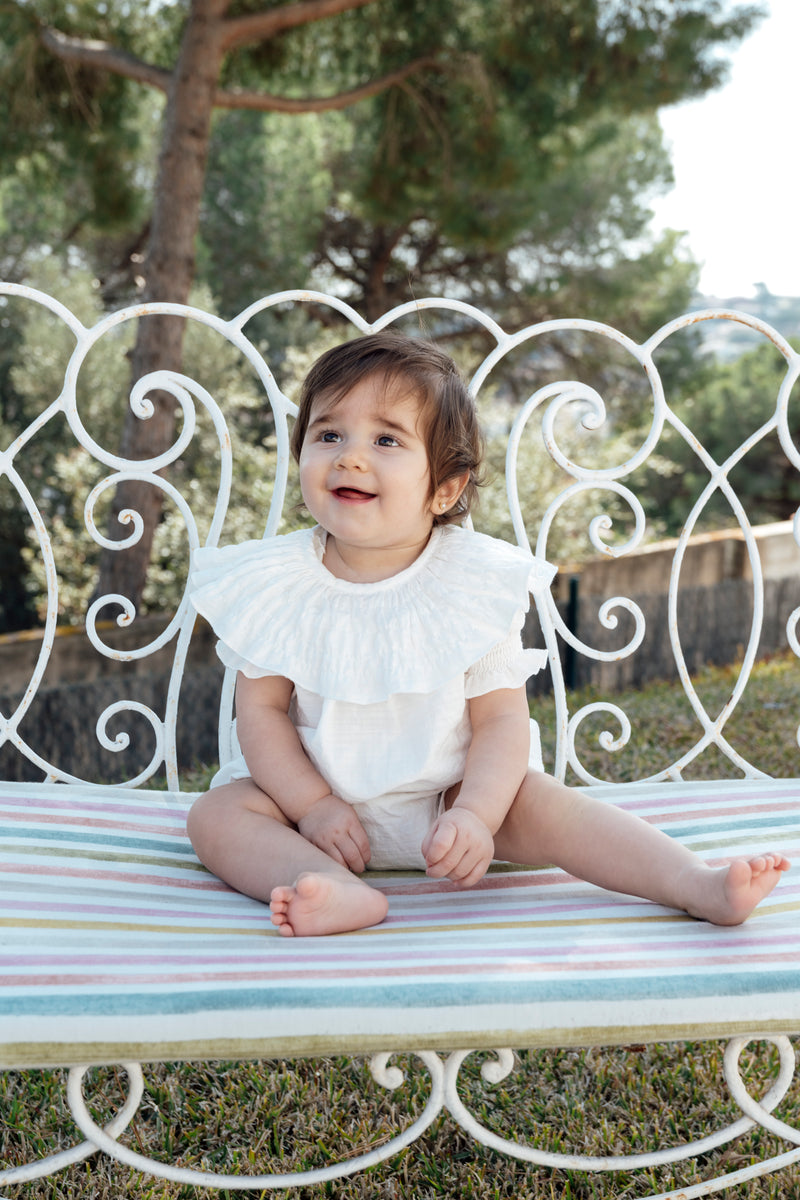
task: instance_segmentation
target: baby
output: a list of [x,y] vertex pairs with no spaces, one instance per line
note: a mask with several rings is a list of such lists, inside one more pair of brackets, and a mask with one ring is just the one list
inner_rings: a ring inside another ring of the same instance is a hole
[[542,771],[524,683],[546,663],[544,652],[522,648],[521,631],[530,596],[548,587],[555,570],[529,552],[462,527],[480,482],[482,444],[473,400],[449,357],[424,340],[386,332],[355,339],[322,355],[304,382],[292,441],[304,501],[317,527],[274,538],[195,553],[191,600],[219,635],[219,657],[238,672],[236,702],[240,757],[223,768],[189,813],[188,828],[195,851],[208,868],[240,891],[271,904],[271,920],[282,935],[319,935],[371,926],[387,916],[388,899],[363,877],[365,870],[417,867],[466,889],[476,885],[493,860],[558,867],[605,888],[637,895],[719,924],[740,924],[790,865],[779,853],[767,853],[712,869],[682,845],[627,812],[564,785]]

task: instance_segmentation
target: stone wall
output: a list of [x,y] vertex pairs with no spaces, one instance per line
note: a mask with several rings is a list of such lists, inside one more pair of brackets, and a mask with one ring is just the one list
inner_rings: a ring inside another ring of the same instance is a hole
[[[678,677],[671,639],[668,603],[669,583],[677,538],[644,548],[640,553],[619,559],[599,558],[575,568],[560,571],[553,588],[560,614],[566,623],[591,648],[611,652],[624,646],[634,633],[633,617],[618,608],[618,627],[610,631],[599,622],[599,608],[609,597],[624,596],[636,602],[647,621],[644,643],[630,657],[602,663],[562,648],[562,661],[568,686],[594,685],[605,691],[639,686],[652,680]],[[689,540],[681,568],[675,630],[689,673],[694,673],[707,664],[724,665],[740,661],[750,638],[754,606],[752,571],[743,535],[737,530],[698,535]],[[757,650],[758,658],[787,648],[786,625],[791,613],[800,606],[800,554],[792,532],[792,521],[761,526],[754,530],[764,582],[763,622]],[[528,622],[528,637],[532,644],[542,644],[535,617]],[[550,691],[548,676],[532,681],[535,695]]]
[[[112,752],[101,745],[95,732],[98,719],[107,707],[120,701],[138,703],[164,714],[175,642],[147,657],[121,663],[99,655],[81,629],[67,628],[57,634],[41,687],[19,724],[19,733],[44,760],[69,773],[94,782],[118,782],[135,777],[149,762],[154,750],[154,734],[147,719],[135,712],[123,712],[111,718],[106,729],[111,738],[126,732],[131,742],[126,750]],[[223,672],[214,652],[214,637],[209,627],[198,621],[192,640],[180,694],[178,729],[178,759],[181,770],[216,761],[220,686]],[[0,712],[6,717],[16,712],[26,693],[42,647],[41,631],[0,637]],[[129,650],[153,642],[168,623],[162,618],[143,618],[124,630],[112,623],[101,626],[101,637],[116,649]],[[0,779],[42,779],[42,772],[8,743],[0,747]]]

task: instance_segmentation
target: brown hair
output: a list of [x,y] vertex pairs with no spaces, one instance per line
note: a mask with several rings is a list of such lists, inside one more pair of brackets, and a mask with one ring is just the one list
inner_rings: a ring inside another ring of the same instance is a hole
[[418,397],[425,431],[431,482],[430,496],[447,480],[468,473],[468,481],[458,501],[447,512],[434,516],[434,524],[455,523],[467,516],[477,497],[484,444],[473,399],[450,357],[429,341],[393,332],[384,331],[358,338],[328,350],[313,364],[301,388],[298,415],[292,432],[291,447],[295,460],[299,459],[314,403],[324,397],[334,407],[356,383],[374,374],[382,375],[387,385],[403,380]]

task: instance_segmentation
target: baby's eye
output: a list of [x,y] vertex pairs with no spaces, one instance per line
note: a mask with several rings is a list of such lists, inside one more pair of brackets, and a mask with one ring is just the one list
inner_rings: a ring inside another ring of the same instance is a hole
[[399,444],[398,440],[392,435],[380,435],[377,439],[377,444],[381,446],[398,446]]
[[335,430],[325,429],[319,435],[319,440],[324,443],[336,443],[339,439],[339,435]]

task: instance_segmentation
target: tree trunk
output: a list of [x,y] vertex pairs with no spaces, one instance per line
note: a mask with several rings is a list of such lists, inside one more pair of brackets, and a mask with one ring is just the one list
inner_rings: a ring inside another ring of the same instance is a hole
[[382,225],[375,225],[371,239],[368,259],[363,286],[365,315],[368,321],[373,322],[381,316],[391,307],[390,294],[390,284],[387,277],[393,253],[403,233],[403,228],[392,228]]
[[[222,60],[221,19],[212,12],[213,0],[192,0],[167,101],[149,241],[143,272],[145,278],[144,301],[187,302],[195,271],[195,250],[214,102]],[[119,516],[127,510],[141,515],[144,528],[138,543],[125,551],[104,550],[95,597],[116,593],[128,598],[138,607],[146,581],[154,533],[161,514],[162,494],[159,488],[139,481],[122,481],[116,490],[109,522],[109,539],[120,540],[131,533]],[[131,386],[156,369],[181,369],[184,320],[175,317],[153,316],[140,319],[132,357]],[[172,444],[175,428],[175,403],[169,395],[155,390],[148,395],[155,408],[152,417],[144,421],[127,409],[120,454],[134,460],[148,459],[164,452]]]

